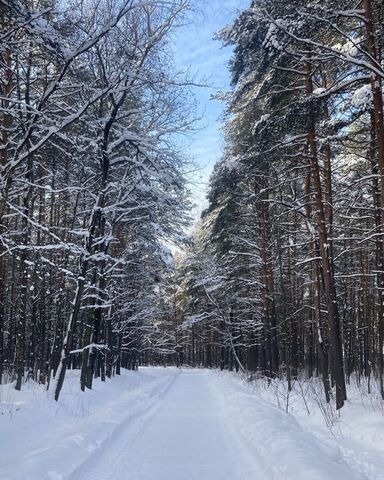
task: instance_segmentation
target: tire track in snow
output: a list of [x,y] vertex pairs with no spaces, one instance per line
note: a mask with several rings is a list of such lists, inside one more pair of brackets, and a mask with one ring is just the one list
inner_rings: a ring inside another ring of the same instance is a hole
[[[212,383],[212,379],[207,371],[183,371],[168,388],[160,396],[158,405],[151,409],[133,425],[128,425],[120,430],[119,434],[100,450],[100,457],[95,465],[87,465],[73,473],[70,480],[212,480],[248,480],[252,478],[259,478],[259,465],[256,460],[246,453],[244,445],[237,441],[231,429],[227,428],[227,422],[218,389]],[[270,478],[263,475],[263,480]]]
[[[102,442],[83,463],[73,470],[67,480],[105,480],[111,478],[111,474],[118,461],[126,454],[127,442],[133,442],[141,430],[156,412],[161,404],[161,400],[174,383],[180,373],[179,371],[160,387],[154,395],[152,389],[142,401],[139,410],[134,412],[113,430],[109,437]],[[53,475],[52,480],[57,480]],[[130,403],[126,406],[130,409]]]

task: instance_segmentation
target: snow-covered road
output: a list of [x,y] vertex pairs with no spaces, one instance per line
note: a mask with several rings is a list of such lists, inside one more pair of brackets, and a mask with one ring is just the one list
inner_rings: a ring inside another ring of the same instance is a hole
[[252,461],[248,451],[239,440],[228,418],[223,403],[223,397],[207,371],[193,370],[184,370],[174,381],[157,406],[144,423],[133,434],[131,425],[114,437],[106,449],[98,455],[94,465],[87,464],[82,471],[75,471],[72,479],[83,480],[183,480],[235,480],[258,479],[256,460]]
[[79,391],[79,372],[70,371],[61,400],[58,404],[44,387],[30,382],[22,392],[16,392],[11,384],[0,386],[0,445],[4,455],[0,455],[0,480],[295,480],[384,480],[379,466],[384,464],[378,448],[374,459],[359,450],[353,455],[327,438],[320,439],[316,431],[301,426],[293,416],[287,414],[271,402],[256,396],[248,384],[237,376],[212,370],[145,367],[136,372],[123,371],[122,375],[107,382],[95,381],[94,389],[83,393]]

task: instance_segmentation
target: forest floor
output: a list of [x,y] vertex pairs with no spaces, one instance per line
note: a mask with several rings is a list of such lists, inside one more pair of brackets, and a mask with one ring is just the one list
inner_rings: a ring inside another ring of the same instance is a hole
[[[57,404],[41,386],[29,382],[21,392],[16,392],[11,385],[0,385],[0,480],[246,480],[358,480],[384,480],[384,416],[371,406],[353,401],[347,404],[345,417],[330,421],[331,414],[314,413],[310,397],[301,405],[294,391],[287,399],[281,391],[281,386],[256,387],[256,382],[247,383],[236,375],[201,369],[148,368],[126,373],[105,383],[96,380],[93,391],[79,392],[78,372],[69,372],[61,399]],[[286,409],[292,411],[295,416],[286,413]]]

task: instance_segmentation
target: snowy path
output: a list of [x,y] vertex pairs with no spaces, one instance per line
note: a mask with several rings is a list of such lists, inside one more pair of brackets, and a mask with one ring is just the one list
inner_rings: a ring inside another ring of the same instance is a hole
[[207,371],[187,371],[182,372],[175,380],[155,410],[147,415],[147,421],[132,431],[131,425],[120,432],[118,436],[111,439],[107,448],[97,456],[97,461],[92,465],[84,465],[81,471],[75,471],[71,478],[79,480],[182,480],[234,480],[257,479],[258,466],[238,438],[227,419],[223,405],[223,397]]
[[384,457],[377,447],[370,456],[346,454],[343,443],[319,438],[311,428],[303,428],[293,416],[287,414],[271,402],[257,397],[247,383],[237,376],[210,370],[145,367],[136,372],[124,372],[107,383],[95,381],[94,389],[83,393],[79,391],[79,373],[75,371],[69,373],[61,401],[57,404],[43,386],[31,383],[21,392],[16,392],[11,384],[0,386],[0,446],[4,453],[0,457],[0,480],[290,480],[384,480],[379,467],[384,464]]

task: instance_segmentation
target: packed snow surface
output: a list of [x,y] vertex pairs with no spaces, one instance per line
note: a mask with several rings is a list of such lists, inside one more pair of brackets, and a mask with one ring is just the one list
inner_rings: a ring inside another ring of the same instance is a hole
[[271,402],[258,397],[250,386],[229,375],[221,375],[214,371],[170,368],[140,368],[138,372],[126,372],[106,383],[96,381],[94,390],[83,393],[78,390],[78,372],[70,372],[60,402],[56,403],[43,387],[30,383],[20,392],[16,392],[11,385],[0,385],[0,480],[7,480],[259,480],[353,480],[372,479],[347,462],[338,447],[303,427],[290,415]]

